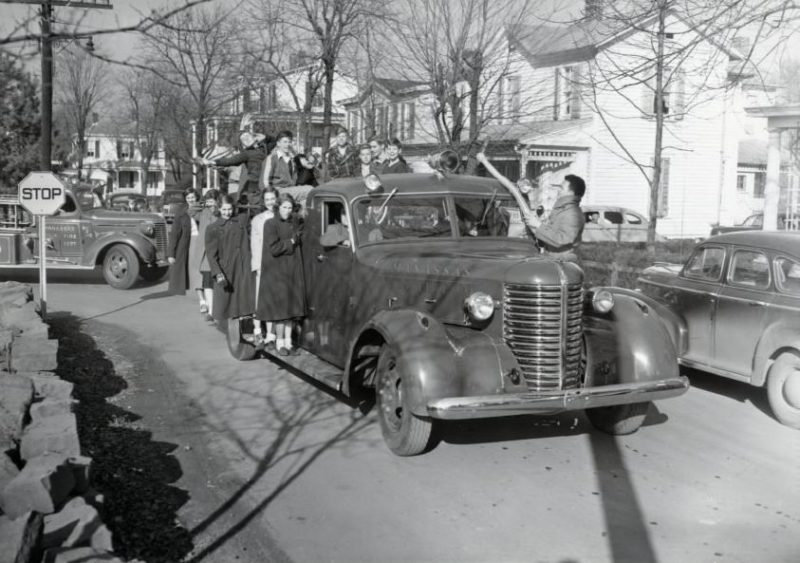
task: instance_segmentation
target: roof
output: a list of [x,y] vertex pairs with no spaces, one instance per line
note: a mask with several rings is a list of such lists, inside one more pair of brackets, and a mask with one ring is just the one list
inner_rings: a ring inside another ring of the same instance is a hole
[[585,119],[551,120],[535,121],[523,123],[499,124],[495,123],[485,126],[481,133],[493,141],[526,139],[528,142],[538,137],[557,133],[582,127],[591,123],[593,118],[583,118]]
[[387,78],[376,78],[375,82],[393,94],[399,93],[403,90],[420,86],[424,86],[428,83],[421,81]]
[[[488,195],[501,186],[496,180],[477,176],[457,175],[447,174],[441,180],[435,173],[408,173],[406,174],[388,174],[380,176],[383,186],[383,197],[397,187],[399,194],[408,193],[415,193],[432,194],[444,192],[457,192],[473,194]],[[313,189],[312,193],[315,197],[319,195],[342,196],[349,200],[367,194],[363,180],[359,177],[333,180]],[[505,189],[499,193],[505,193]]]
[[355,103],[359,104],[376,88],[384,91],[390,96],[398,96],[415,92],[419,88],[428,88],[428,82],[384,77],[377,77],[354,96],[345,99],[337,100],[337,103],[346,106]]
[[[761,139],[747,139],[739,141],[738,147],[738,165],[766,166],[767,162],[768,146],[768,141]],[[784,146],[781,149],[781,163],[785,167],[791,158],[788,148]]]
[[736,232],[726,233],[710,237],[703,242],[712,242],[769,249],[794,256],[800,256],[800,232],[784,231],[734,231]]

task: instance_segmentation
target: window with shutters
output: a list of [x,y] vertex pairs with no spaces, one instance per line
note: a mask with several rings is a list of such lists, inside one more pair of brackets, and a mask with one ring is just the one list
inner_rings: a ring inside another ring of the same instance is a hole
[[503,119],[505,114],[505,95],[504,80],[500,79],[497,83],[497,91],[496,118],[499,123],[503,123]]
[[553,116],[555,120],[576,119],[580,117],[580,91],[578,81],[578,66],[556,67],[554,79],[555,84],[554,109]]
[[397,136],[398,132],[399,110],[399,104],[393,103],[391,106],[391,118],[387,136],[390,138]]
[[766,182],[766,172],[756,172],[754,175],[754,189],[753,198],[763,199],[764,198]]
[[126,141],[117,141],[117,159],[128,159],[133,157],[133,143]]
[[415,135],[415,122],[416,118],[415,111],[415,102],[410,102],[405,104],[406,108],[405,115],[405,139],[413,139]]
[[[662,102],[663,116],[673,119],[682,119],[685,114],[685,106],[686,86],[685,73],[681,70],[676,71],[669,67],[665,67],[663,73]],[[656,78],[651,69],[652,76],[642,83],[642,109],[649,116],[655,116],[657,111]]]

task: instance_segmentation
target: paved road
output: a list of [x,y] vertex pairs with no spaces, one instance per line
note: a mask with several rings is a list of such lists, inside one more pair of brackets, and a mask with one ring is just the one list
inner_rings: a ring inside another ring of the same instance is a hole
[[95,278],[62,278],[50,287],[50,311],[71,313],[128,382],[128,388],[110,400],[142,417],[137,423],[153,432],[153,441],[168,444],[180,464],[180,478],[169,486],[188,492],[176,514],[190,532],[194,547],[189,561],[354,561],[696,562],[800,562],[800,433],[786,429],[770,417],[762,391],[697,372],[689,372],[694,387],[682,398],[661,402],[650,412],[645,426],[633,436],[614,438],[594,432],[583,416],[527,417],[445,425],[441,444],[427,456],[395,458],[383,445],[374,412],[365,416],[335,396],[313,386],[267,360],[239,363],[229,357],[221,333],[201,322],[194,299],[164,295],[165,284],[117,292]]

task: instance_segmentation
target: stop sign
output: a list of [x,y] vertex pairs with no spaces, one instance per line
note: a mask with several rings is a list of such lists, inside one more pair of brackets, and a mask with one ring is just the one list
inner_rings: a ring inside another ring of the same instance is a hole
[[19,194],[19,201],[24,208],[35,215],[53,215],[66,201],[64,184],[53,172],[31,172],[18,184]]

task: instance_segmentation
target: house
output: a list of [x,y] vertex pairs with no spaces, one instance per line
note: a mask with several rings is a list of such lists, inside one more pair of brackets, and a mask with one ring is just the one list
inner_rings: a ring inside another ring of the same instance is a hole
[[[204,150],[216,149],[217,153],[236,149],[243,116],[247,114],[250,120],[249,129],[254,132],[274,135],[283,130],[290,130],[295,136],[295,150],[311,150],[320,154],[323,143],[323,95],[324,85],[320,62],[309,63],[307,56],[300,52],[292,58],[296,66],[270,76],[241,77],[236,87],[217,113],[205,120],[203,142]],[[331,121],[334,127],[344,124],[346,118],[343,107],[336,101],[353,95],[356,90],[355,83],[345,75],[337,72],[334,77],[333,102]],[[205,186],[219,188],[223,181],[219,170],[208,168],[205,172]],[[192,120],[192,146],[197,148],[198,124]],[[195,187],[197,187],[197,169],[195,169]]]
[[[587,180],[586,204],[623,205],[648,216],[656,130],[654,58],[651,39],[656,17],[646,17],[621,27],[605,20],[597,9],[591,15],[569,24],[510,25],[501,40],[508,52],[502,78],[482,95],[488,116],[479,136],[491,140],[486,154],[501,171],[514,180],[524,174],[544,189],[560,184],[566,174],[578,174]],[[736,63],[743,58],[738,50],[697,36],[681,18],[669,13],[666,30],[666,60],[663,108],[665,116],[661,179],[657,201],[659,233],[673,237],[707,236],[712,224],[733,220],[736,184],[737,137],[728,130],[739,78]],[[425,104],[430,91],[421,83],[380,79],[358,96],[343,102],[348,115],[348,125],[358,140],[365,136],[363,121],[373,107],[378,110],[374,131],[406,134],[404,153],[413,155],[431,151],[435,137],[421,133],[434,129],[429,104]],[[407,118],[413,107],[411,124],[402,124]],[[688,41],[693,48],[682,51]]]
[[[82,175],[90,180],[110,186],[112,190],[125,189],[134,189],[146,195],[160,195],[165,188],[167,169],[164,140],[160,137],[155,141],[156,147],[152,149],[148,147],[148,138],[142,134],[137,139],[135,123],[119,123],[108,120],[94,122],[86,131],[86,140],[82,166]],[[73,154],[71,159],[73,168],[77,167],[77,160]],[[149,162],[145,162],[147,156],[151,156]],[[72,144],[77,145],[74,139]]]

